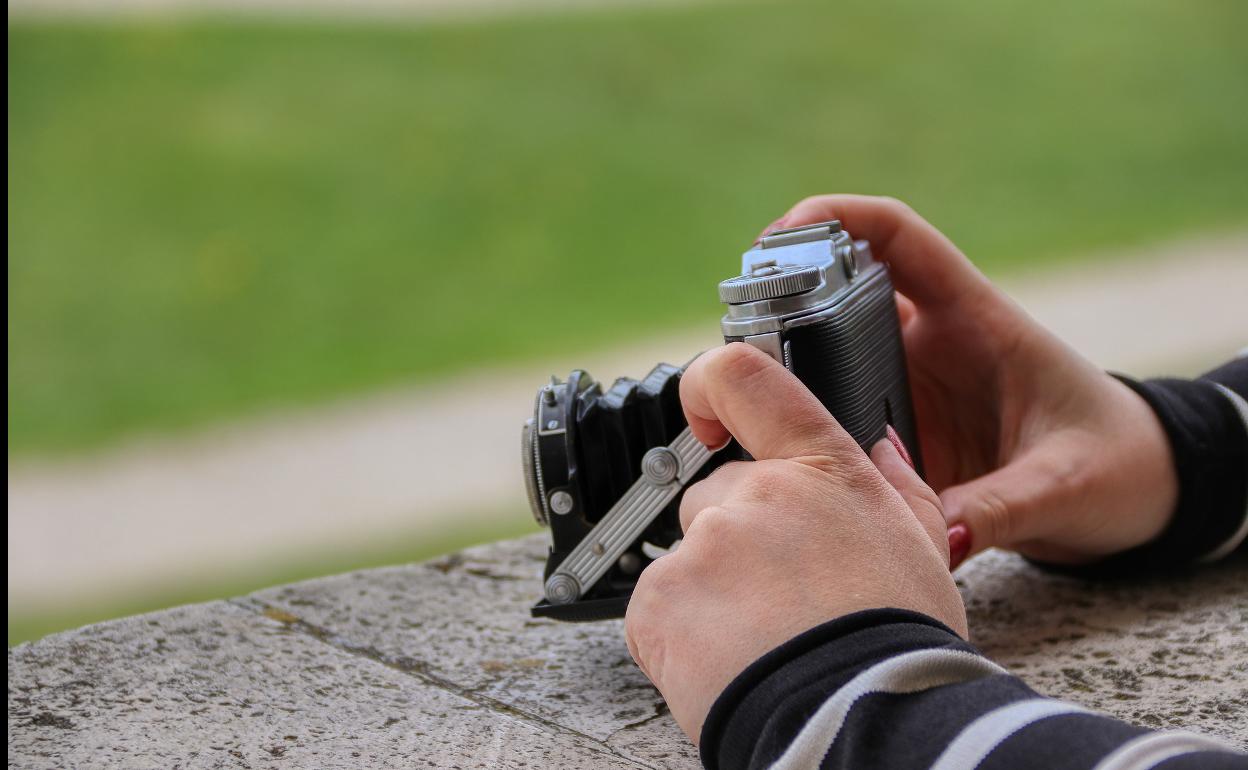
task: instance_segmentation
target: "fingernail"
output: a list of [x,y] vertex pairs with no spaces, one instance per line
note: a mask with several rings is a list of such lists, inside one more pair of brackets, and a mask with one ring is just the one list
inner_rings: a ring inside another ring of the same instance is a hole
[[774,221],[762,230],[755,240],[756,243],[766,236],[775,231],[783,228],[787,219],[787,214]]
[[950,570],[956,569],[966,558],[971,548],[971,538],[969,528],[963,523],[956,523],[948,528],[948,536],[950,556]]
[[893,445],[899,454],[908,465],[913,469],[915,468],[914,462],[910,454],[894,428],[890,425],[886,425],[886,434],[888,439]]

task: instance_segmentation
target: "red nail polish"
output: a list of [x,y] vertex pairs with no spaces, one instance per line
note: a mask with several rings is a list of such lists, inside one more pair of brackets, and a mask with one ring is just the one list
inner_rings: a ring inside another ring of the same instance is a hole
[[915,466],[912,458],[896,431],[891,425],[886,425],[886,433],[887,437],[904,461],[913,469]]
[[949,527],[947,532],[950,552],[950,569],[952,570],[959,566],[966,558],[971,548],[971,538],[969,528],[963,523],[956,523]]

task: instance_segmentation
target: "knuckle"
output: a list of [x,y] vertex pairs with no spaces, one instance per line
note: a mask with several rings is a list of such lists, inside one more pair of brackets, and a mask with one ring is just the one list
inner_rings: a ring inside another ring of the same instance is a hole
[[650,609],[655,604],[640,601],[635,594],[630,601],[624,619],[625,642],[630,655],[650,680],[656,682],[663,668],[662,662],[665,639],[664,631],[670,626],[665,623]]
[[995,490],[985,489],[980,497],[978,503],[982,525],[987,531],[990,543],[1002,545],[1008,545],[1011,541],[1013,526],[1010,509],[1007,503]]
[[943,554],[947,561],[948,553],[947,526],[938,499],[931,499],[936,496],[920,493],[910,500],[910,506],[914,516],[936,546]]
[[943,506],[938,495],[926,484],[914,491],[912,503],[916,514],[921,519],[925,518],[944,524]]
[[681,497],[678,510],[682,531],[687,531],[695,519],[707,509],[723,503],[735,493],[736,482],[746,468],[740,467],[750,465],[741,461],[732,461],[718,468],[707,477],[686,489]]
[[650,604],[635,592],[626,609],[624,623],[625,637],[636,659],[636,653],[633,649],[637,640],[647,634],[652,624],[653,615],[650,609]]
[[830,206],[833,196],[828,194],[817,194],[815,195],[807,196],[798,201],[790,210],[791,215],[800,215],[793,218],[809,221],[819,215]]
[[703,584],[716,578],[730,561],[733,553],[738,552],[749,536],[743,518],[730,510],[718,507],[711,507],[703,511],[693,523],[680,548],[683,564],[687,572],[684,578],[698,584]]
[[[874,479],[878,474],[873,473],[874,467],[866,455],[851,454],[847,456],[836,456],[821,454],[794,458],[800,465],[836,482],[842,484],[850,483],[853,479]],[[830,443],[835,440],[835,436],[829,436],[824,439]]]
[[1076,459],[1074,453],[1054,455],[1048,459],[1046,470],[1049,476],[1057,480],[1061,487],[1068,490],[1076,499],[1084,499],[1096,488],[1103,470],[1098,464]]
[[662,679],[671,636],[680,625],[670,617],[689,601],[690,581],[687,558],[683,546],[680,550],[655,560],[644,569],[637,582],[625,613],[624,628],[626,643],[630,653],[647,677],[657,684]]
[[702,510],[690,528],[686,536],[686,542],[682,544],[682,548],[689,544],[691,538],[694,547],[688,550],[695,550],[700,554],[721,544],[724,538],[729,535],[734,527],[733,516],[724,508],[717,506],[711,506]]
[[664,596],[670,595],[679,589],[683,578],[676,553],[671,553],[655,560],[644,568],[634,588],[633,599],[630,603],[630,611],[634,602],[640,598],[642,603],[637,611],[647,615],[652,612],[662,603],[657,600]]
[[705,488],[704,481],[693,485],[684,492],[679,504],[678,515],[682,531],[687,531],[694,520],[704,507],[701,502]]
[[629,652],[634,661],[639,661],[640,655],[637,643],[637,637],[641,632],[638,627],[640,614],[635,610],[636,602],[631,600],[626,610],[624,621],[625,642]]
[[662,590],[661,580],[651,573],[652,568],[664,560],[660,559],[649,566],[642,574],[629,601],[625,614],[624,625],[626,643],[633,658],[645,671],[650,651],[654,649],[656,637],[668,624],[664,622],[662,615],[663,602],[658,598],[663,595],[657,592]]
[[899,218],[906,218],[918,216],[915,210],[907,203],[895,197],[889,196],[884,196],[879,199],[891,214]]

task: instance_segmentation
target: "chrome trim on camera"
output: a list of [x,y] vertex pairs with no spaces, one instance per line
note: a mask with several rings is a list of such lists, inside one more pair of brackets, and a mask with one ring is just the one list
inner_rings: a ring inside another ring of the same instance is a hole
[[531,511],[539,526],[548,526],[549,520],[545,505],[545,493],[541,470],[541,462],[537,442],[537,433],[534,428],[534,418],[527,419],[522,430],[522,469],[525,479],[526,492]]
[[810,313],[796,314],[783,320],[783,329],[790,329],[817,323],[839,312],[841,304],[858,294],[867,291],[877,282],[881,280],[886,280],[887,274],[886,268],[882,264],[874,263],[869,269],[865,269],[857,275],[854,285],[837,302],[813,309]]
[[[643,463],[642,474],[560,564],[545,584],[545,597],[551,604],[566,604],[577,600],[586,588],[594,585],[645,530],[711,457],[715,453],[708,449],[686,427],[665,450],[676,463],[676,472],[667,483],[657,483],[651,477],[664,478],[669,474],[647,474]],[[670,459],[664,454],[663,463]]]
[[866,241],[854,241],[849,234],[837,228],[829,232],[826,225],[812,226],[816,238],[789,242],[767,247],[761,245],[743,254],[744,275],[730,280],[736,281],[751,275],[754,266],[813,266],[819,268],[821,281],[815,288],[799,294],[728,305],[721,322],[721,330],[725,338],[746,337],[782,331],[792,319],[810,313],[821,312],[842,302],[863,279],[863,275],[877,264]]
[[557,515],[565,515],[571,512],[574,507],[575,501],[572,495],[565,490],[555,490],[550,495],[548,499],[548,506],[551,512]]
[[829,239],[834,234],[842,231],[842,224],[838,219],[824,222],[777,230],[767,234],[759,239],[760,248],[764,249],[787,246],[802,243]]
[[771,259],[753,267],[749,273],[723,281],[717,286],[721,303],[736,305],[775,299],[801,294],[819,286],[821,277],[818,267],[811,265],[776,265]]
[[779,332],[774,332],[743,337],[742,341],[760,350],[787,368],[790,368],[790,357],[786,352],[784,342]]

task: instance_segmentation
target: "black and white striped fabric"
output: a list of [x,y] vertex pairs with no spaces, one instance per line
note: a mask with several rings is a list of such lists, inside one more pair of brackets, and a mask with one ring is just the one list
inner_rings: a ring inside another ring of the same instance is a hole
[[[1248,757],[1213,739],[1191,733],[1147,730],[1074,705],[1039,696],[1019,679],[987,659],[948,628],[928,616],[896,609],[874,609],[839,618],[796,637],[751,665],[718,698],[706,720],[701,737],[702,761],[711,770],[926,768],[937,770],[1025,770],[1029,768],[1099,770],[1223,770],[1248,768]],[[1180,484],[1180,498],[1172,524],[1155,542],[1109,560],[1101,569],[1156,569],[1224,558],[1248,541],[1248,359],[1240,359],[1196,380],[1124,381],[1144,397],[1160,417],[1173,447]]]

